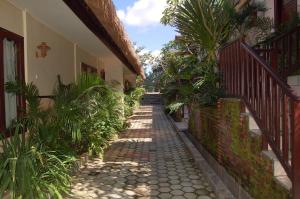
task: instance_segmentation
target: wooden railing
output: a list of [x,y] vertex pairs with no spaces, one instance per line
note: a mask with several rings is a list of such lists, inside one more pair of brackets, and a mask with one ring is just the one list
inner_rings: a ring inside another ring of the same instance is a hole
[[261,43],[255,46],[255,48],[258,54],[263,57],[264,60],[277,72],[281,79],[285,81],[288,76],[291,75],[299,70],[300,71],[300,32],[300,28],[299,26],[284,34]]
[[297,96],[294,95],[288,86],[277,74],[266,61],[265,61],[250,47],[245,43],[243,39],[240,39],[223,48],[220,52],[220,69],[223,75],[223,85],[227,95],[237,97],[243,99],[249,110],[257,123],[263,134],[263,149],[267,149],[268,144],[269,144],[284,168],[287,174],[290,178],[293,184],[293,190],[294,198],[300,198],[300,102]]

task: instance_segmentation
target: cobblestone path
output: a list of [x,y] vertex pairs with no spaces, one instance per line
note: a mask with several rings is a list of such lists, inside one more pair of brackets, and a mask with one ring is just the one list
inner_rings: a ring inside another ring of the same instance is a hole
[[82,170],[74,180],[72,188],[72,199],[93,198],[99,198],[103,199],[110,198],[120,199],[135,198],[159,198],[164,199],[171,198],[178,199],[182,198],[193,199],[206,199],[215,198],[212,188],[208,183],[200,170],[195,167],[190,155],[185,149],[183,144],[176,134],[167,118],[164,114],[160,106],[142,106],[131,119],[132,124],[130,129],[120,135],[120,139],[113,142],[109,149],[104,155],[104,160],[96,159],[88,163],[87,168]]

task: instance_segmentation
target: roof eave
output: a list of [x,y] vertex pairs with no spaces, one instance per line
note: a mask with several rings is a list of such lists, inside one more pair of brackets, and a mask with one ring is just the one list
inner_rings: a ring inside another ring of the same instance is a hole
[[75,0],[77,1],[69,0],[63,0],[66,4],[89,29],[120,59],[129,70],[145,79],[145,76],[144,71],[140,64],[139,65],[139,60],[137,60],[135,66],[131,62],[128,58],[128,55],[125,55],[123,51],[115,41],[115,40],[100,21],[88,4],[83,0]]

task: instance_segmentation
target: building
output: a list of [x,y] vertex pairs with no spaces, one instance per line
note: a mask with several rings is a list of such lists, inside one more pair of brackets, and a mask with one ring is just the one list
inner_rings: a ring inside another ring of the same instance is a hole
[[[16,118],[18,106],[21,106],[22,101],[5,93],[4,85],[7,81],[16,79],[27,82],[32,82],[38,87],[41,96],[47,96],[51,95],[59,75],[64,84],[74,83],[81,72],[97,73],[109,84],[114,84],[119,91],[123,91],[125,82],[134,86],[137,75],[144,77],[144,73],[138,58],[128,37],[121,23],[116,14],[115,8],[111,0],[34,0],[0,0],[0,94],[0,129],[5,129],[8,125],[11,118]],[[48,101],[43,99],[43,105],[47,105]]]
[[232,1],[236,4],[236,9],[240,9],[246,4],[249,2],[256,2],[263,3],[267,9],[264,15],[273,19],[276,26],[278,26],[283,23],[290,21],[293,18],[299,13],[300,9],[300,4],[299,0],[236,0]]

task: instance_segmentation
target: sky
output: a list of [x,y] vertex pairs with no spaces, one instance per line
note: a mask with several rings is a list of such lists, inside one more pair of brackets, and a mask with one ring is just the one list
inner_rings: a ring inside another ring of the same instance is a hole
[[136,42],[138,46],[143,46],[147,50],[152,51],[153,55],[157,55],[162,47],[169,41],[174,39],[176,34],[175,30],[173,28],[160,24],[160,19],[162,16],[162,12],[166,6],[166,0],[113,0],[117,10],[118,15],[124,25],[126,30],[130,37],[131,41]]

